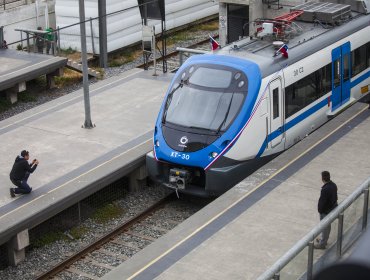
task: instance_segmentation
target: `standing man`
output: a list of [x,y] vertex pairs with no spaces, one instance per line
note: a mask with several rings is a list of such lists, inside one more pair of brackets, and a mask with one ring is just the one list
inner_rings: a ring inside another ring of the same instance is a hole
[[50,27],[45,30],[45,31],[49,32],[46,35],[46,43],[47,41],[46,48],[46,52],[48,55],[51,48],[51,54],[55,55],[54,54],[54,44],[55,42],[54,31],[52,27]]
[[[41,33],[36,33],[36,44],[38,51],[38,53],[43,53],[44,44],[45,38],[44,40],[44,35]],[[42,31],[42,27],[39,27],[36,29]]]
[[[338,200],[337,193],[337,187],[335,183],[331,181],[330,177],[330,173],[328,171],[324,171],[321,173],[322,181],[324,184],[321,189],[321,194],[318,203],[318,211],[320,215],[320,220],[324,219],[326,215],[328,215],[334,208],[338,206],[337,201]],[[317,241],[319,243],[314,245],[314,248],[319,249],[324,249],[326,248],[331,229],[331,225],[327,226],[321,234],[321,239]]]
[[39,162],[35,159],[30,163],[28,163],[29,157],[29,151],[23,150],[20,155],[17,156],[13,165],[12,169],[10,173],[10,181],[18,188],[10,188],[10,193],[11,197],[15,197],[15,194],[27,194],[31,192],[32,188],[28,185],[27,181],[31,173],[33,173],[37,167]]

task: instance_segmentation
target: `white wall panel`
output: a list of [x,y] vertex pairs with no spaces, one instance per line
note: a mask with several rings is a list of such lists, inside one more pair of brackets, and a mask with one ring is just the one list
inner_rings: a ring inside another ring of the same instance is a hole
[[[137,6],[137,0],[107,0],[107,6],[106,8],[107,14],[122,11],[122,12],[107,17],[108,51],[110,52],[134,43],[141,41],[141,31],[142,27],[139,9]],[[206,0],[166,0],[166,26],[167,30],[186,24],[190,23],[196,20],[218,13],[218,4],[212,1]],[[56,25],[61,28],[79,22],[79,12],[78,1],[72,0],[56,0],[55,12],[56,16]],[[61,30],[60,39],[62,48],[70,48],[80,50],[80,29],[78,25]],[[94,20],[92,26],[92,33],[89,21],[86,25],[87,45],[88,52],[92,52],[93,48],[93,41],[95,52],[99,54],[99,38],[98,21]],[[85,13],[86,19],[98,17],[98,0],[85,0]],[[151,20],[148,25],[156,25],[156,34],[161,32],[160,21]],[[93,33],[93,40],[91,36]]]

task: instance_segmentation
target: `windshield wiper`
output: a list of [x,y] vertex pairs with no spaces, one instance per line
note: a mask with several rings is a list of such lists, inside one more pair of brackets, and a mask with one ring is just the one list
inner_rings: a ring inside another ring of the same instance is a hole
[[218,128],[216,132],[216,134],[219,134],[222,127],[225,123],[229,114],[231,106],[235,92],[233,92],[228,106],[225,116],[223,120]]
[[186,84],[188,84],[188,79],[184,80],[181,80],[178,86],[173,89],[172,90],[168,95],[165,106],[164,111],[162,118],[162,124],[165,124],[166,120],[165,122],[168,107],[172,99],[173,94],[180,88],[181,88]]

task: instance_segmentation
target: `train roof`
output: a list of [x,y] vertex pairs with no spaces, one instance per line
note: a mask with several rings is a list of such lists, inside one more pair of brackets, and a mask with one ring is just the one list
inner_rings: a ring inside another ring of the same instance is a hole
[[234,56],[251,60],[258,64],[261,71],[262,77],[268,76],[278,71],[286,66],[294,63],[349,35],[370,25],[370,13],[368,15],[352,12],[350,17],[339,25],[335,25],[320,24],[316,22],[312,22],[294,21],[300,27],[300,32],[286,43],[288,46],[288,59],[280,55],[273,57],[277,50],[274,41],[253,37],[245,38],[230,44],[215,52],[215,54]]

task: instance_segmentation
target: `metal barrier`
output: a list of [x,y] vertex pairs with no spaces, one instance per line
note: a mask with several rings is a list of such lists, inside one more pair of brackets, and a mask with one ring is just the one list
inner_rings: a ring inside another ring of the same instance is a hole
[[201,54],[205,54],[209,53],[209,51],[201,50],[192,49],[177,47],[176,49],[179,53],[179,58],[180,66],[182,65],[184,61],[183,60],[184,53],[188,53]]
[[3,26],[0,26],[0,48],[3,48],[4,37],[3,32]]
[[338,258],[342,255],[343,233],[343,229],[344,211],[348,208],[364,193],[364,199],[362,211],[362,232],[366,229],[367,225],[369,200],[370,176],[366,181],[361,184],[354,192],[341,203],[314,228],[293,247],[265,272],[256,279],[259,280],[266,280],[270,279],[279,280],[281,270],[295,258],[300,253],[308,246],[307,265],[307,279],[312,279],[313,272],[314,240],[324,229],[338,219],[338,233],[337,240],[336,257]]
[[19,3],[18,7],[19,6],[23,4],[24,5],[23,1],[21,0],[3,0],[1,1],[0,2],[0,7],[3,6],[2,9],[5,10],[8,8],[6,7],[7,5],[11,7],[13,7],[12,3],[13,4],[17,2]]

